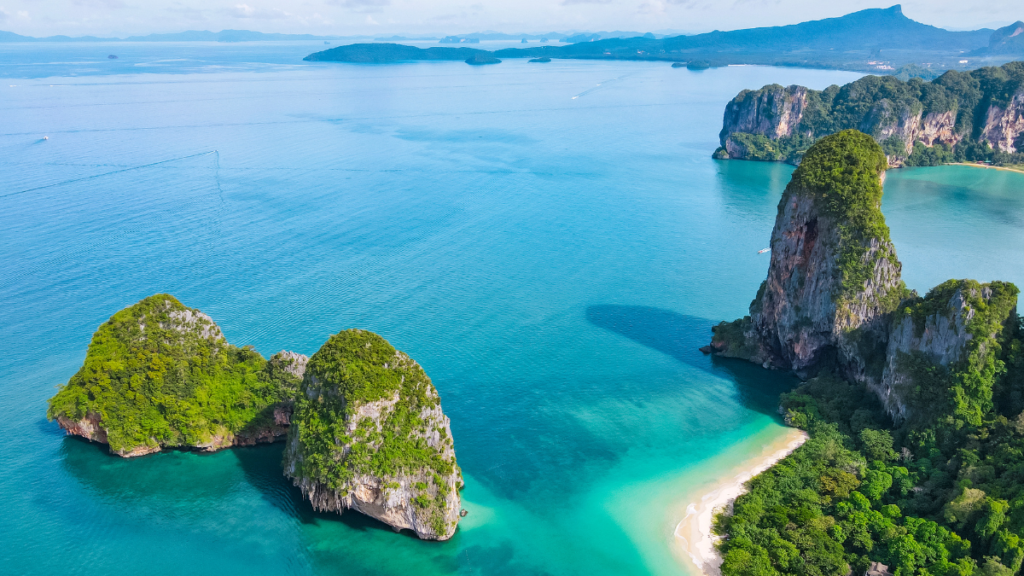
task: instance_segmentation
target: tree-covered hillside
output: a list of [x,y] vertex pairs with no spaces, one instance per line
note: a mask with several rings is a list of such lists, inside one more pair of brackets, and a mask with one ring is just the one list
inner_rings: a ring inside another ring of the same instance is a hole
[[810,432],[812,438],[792,455],[750,482],[750,492],[736,500],[733,514],[716,517],[716,531],[725,538],[720,545],[724,576],[841,576],[864,573],[874,561],[884,564],[897,576],[1012,576],[1020,571],[1024,556],[1024,327],[1015,312],[1018,290],[1011,284],[950,281],[933,289],[925,298],[916,297],[903,302],[895,320],[907,317],[920,337],[927,319],[944,312],[952,301],[964,294],[972,311],[964,328],[970,336],[959,358],[944,366],[918,353],[905,355],[899,359],[909,377],[899,392],[910,406],[909,418],[893,423],[873,391],[826,372],[781,398],[787,422]]
[[128,455],[162,447],[217,446],[219,440],[231,444],[230,436],[260,430],[274,425],[273,409],[276,404],[294,399],[300,381],[277,356],[269,362],[250,347],[236,347],[226,342],[215,323],[197,310],[187,308],[171,295],[158,293],[115,314],[94,333],[81,368],[50,400],[47,416],[67,424],[89,419],[102,431],[97,439],[105,440],[113,453]]
[[[1019,115],[1024,92],[1024,62],[1012,62],[999,67],[986,67],[967,72],[949,71],[929,82],[916,78],[905,81],[893,76],[867,76],[843,86],[831,86],[822,91],[774,85],[741,92],[727,107],[717,156],[775,161],[798,161],[803,152],[818,138],[846,129],[857,129],[875,137],[888,155],[908,166],[934,165],[957,161],[988,161],[997,164],[1024,164],[1024,133],[1013,120]],[[784,119],[780,117],[779,110],[785,104],[794,113]],[[757,126],[774,128],[776,133],[766,133]]]

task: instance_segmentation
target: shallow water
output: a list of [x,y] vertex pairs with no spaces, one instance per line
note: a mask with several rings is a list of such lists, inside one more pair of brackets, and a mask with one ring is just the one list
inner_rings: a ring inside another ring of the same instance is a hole
[[[166,60],[162,67],[104,68],[90,59],[99,47],[64,45],[0,51],[0,244],[0,404],[7,409],[0,426],[0,573],[43,574],[80,566],[96,573],[194,574],[677,574],[687,570],[668,548],[688,495],[780,436],[775,400],[794,380],[747,364],[709,359],[698,352],[716,321],[742,316],[768,266],[765,247],[790,166],[711,160],[725,102],[741,89],[774,82],[821,87],[854,79],[850,73],[750,67],[694,72],[638,62],[507,62],[491,68],[432,62],[386,66],[301,65],[308,47],[207,46],[201,58],[176,45],[141,45],[135,62],[122,47],[117,67]],[[251,344],[266,355],[286,348],[311,355],[330,333],[355,326],[378,332],[421,363],[440,391],[467,483],[463,496],[469,515],[450,542],[426,543],[355,514],[314,514],[280,473],[281,445],[200,455],[174,452],[128,461],[111,457],[99,446],[63,436],[44,416],[46,398],[78,368],[93,330],[115,311],[155,292],[167,292],[213,316],[233,344]],[[891,172],[884,205],[910,286],[922,290],[951,276],[1023,281],[1024,176],[961,167]]]

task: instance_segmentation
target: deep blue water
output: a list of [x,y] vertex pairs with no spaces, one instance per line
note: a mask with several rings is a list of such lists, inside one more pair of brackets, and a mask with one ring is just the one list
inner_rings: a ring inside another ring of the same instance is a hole
[[[775,400],[794,380],[747,364],[709,359],[698,352],[715,322],[743,315],[767,268],[766,247],[779,197],[792,169],[784,165],[711,161],[725,103],[740,90],[773,82],[821,87],[854,79],[851,73],[748,67],[693,72],[640,62],[507,62],[490,68],[430,62],[384,66],[304,65],[300,59],[318,45],[117,45],[118,61],[105,60],[112,47],[88,45],[0,46],[0,379],[0,543],[0,574],[46,574],[76,569],[103,574],[677,574],[688,570],[671,550],[671,532],[689,493],[783,433],[774,416]],[[135,460],[112,458],[99,446],[66,437],[45,418],[46,399],[78,368],[94,328],[119,309],[159,291],[212,315],[231,342],[270,354],[285,348],[311,355],[330,333],[355,326],[376,331],[422,364],[442,395],[467,483],[463,497],[470,514],[447,543],[424,543],[358,515],[315,515],[280,474],[280,445],[200,455],[175,451]],[[891,172],[884,205],[909,285],[922,291],[952,276],[1024,282],[1024,175],[954,167]]]

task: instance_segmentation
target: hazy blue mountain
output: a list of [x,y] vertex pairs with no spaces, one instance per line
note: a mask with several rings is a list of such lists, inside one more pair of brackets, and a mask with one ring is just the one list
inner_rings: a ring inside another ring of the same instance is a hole
[[1013,24],[996,30],[992,34],[990,38],[988,47],[979,50],[974,53],[980,55],[984,54],[999,55],[1019,55],[1024,54],[1024,21],[1018,21]]
[[[988,47],[994,31],[990,29],[955,32],[920,23],[906,17],[898,5],[885,9],[868,9],[840,17],[791,25],[658,38],[652,34],[626,33],[598,33],[573,35],[561,41],[577,41],[569,45],[543,45],[525,48],[509,48],[495,51],[494,56],[500,58],[625,59],[636,60],[702,61],[711,66],[731,64],[757,64],[833,68],[890,73],[908,65],[929,63],[928,73],[981,65],[961,62],[965,54]],[[437,54],[421,54],[413,50],[401,50],[391,47],[361,45],[350,50],[333,50],[311,56],[310,60],[361,61],[426,60],[439,59]],[[1002,28],[1001,45],[1013,45],[1024,36]],[[631,34],[632,37],[607,38],[601,34]],[[371,57],[367,52],[378,51],[378,55]]]

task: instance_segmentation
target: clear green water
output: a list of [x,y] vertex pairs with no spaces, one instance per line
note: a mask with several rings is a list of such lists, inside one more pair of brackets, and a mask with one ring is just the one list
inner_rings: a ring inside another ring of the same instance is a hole
[[[764,68],[730,68],[697,73],[644,63],[556,62],[540,67],[514,61],[483,68],[447,63],[386,66],[303,66],[287,64],[308,47],[209,48],[200,59],[179,46],[124,47],[114,69],[80,45],[0,51],[0,158],[0,423],[0,574],[49,574],[73,570],[101,574],[678,574],[686,571],[670,550],[672,529],[693,493],[781,435],[774,402],[793,380],[743,363],[711,360],[698,352],[715,321],[742,316],[768,266],[763,254],[789,166],[711,160],[724,104],[740,89],[775,82],[822,87],[854,78],[848,73]],[[353,326],[375,330],[423,364],[441,393],[468,485],[463,495],[469,515],[448,543],[424,543],[355,514],[314,514],[280,473],[281,445],[199,455],[177,451],[129,461],[108,457],[102,447],[64,436],[44,415],[46,398],[79,367],[92,331],[114,311],[154,292],[168,292],[212,315],[234,344],[252,344],[265,355],[287,348],[311,355],[330,333]],[[911,287],[925,288],[953,275],[1022,281],[1024,199],[1021,176],[970,169],[933,169],[891,173],[885,206]]]

